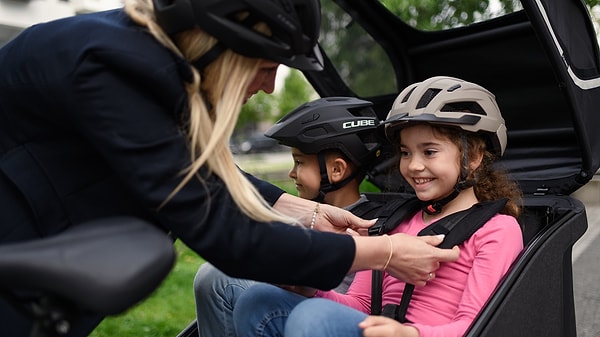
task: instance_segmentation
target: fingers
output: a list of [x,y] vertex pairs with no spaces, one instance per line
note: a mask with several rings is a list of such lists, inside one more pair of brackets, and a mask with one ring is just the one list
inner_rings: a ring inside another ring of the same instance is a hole
[[460,250],[458,246],[455,246],[451,249],[436,249],[437,254],[437,258],[439,262],[453,262],[457,260],[458,260],[460,254]]
[[457,261],[460,251],[458,247],[451,249],[440,249],[431,245],[438,243],[443,238],[434,236],[426,237],[416,237],[403,234],[395,234],[390,236],[393,240],[393,245],[394,249],[392,257],[386,270],[394,276],[406,282],[419,286],[423,286],[435,277],[435,272],[439,267],[441,262]]
[[363,329],[363,337],[382,337],[403,336],[407,337],[414,336],[419,336],[418,332],[415,327],[406,326],[392,319],[382,316],[368,316],[366,319],[359,323],[359,328]]
[[349,223],[349,227],[351,227],[356,230],[359,229],[367,229],[371,227],[376,223],[377,219],[368,219],[370,220],[360,218],[355,216],[356,220],[351,222],[353,223]]
[[[443,262],[452,262],[457,260],[460,252],[459,247],[455,246],[451,249],[436,249],[436,253],[437,255],[438,261]],[[439,245],[444,239],[444,235],[436,235],[434,236],[422,236],[416,237],[419,239],[430,245],[435,246]]]
[[441,244],[444,239],[445,236],[441,234],[440,235],[430,236],[419,236],[418,238],[423,241],[429,244],[429,245],[436,246],[440,244]]
[[326,204],[321,204],[320,216],[317,219],[318,228],[329,228],[332,232],[331,228],[342,229],[351,228],[356,231],[363,228],[367,229],[376,223],[376,219],[369,220],[363,219],[346,210]]
[[359,323],[359,327],[363,329],[367,328],[368,327],[390,323],[390,318],[383,316],[375,316],[371,315],[366,318],[361,322]]
[[356,231],[352,230],[354,229],[348,228],[346,230],[347,235],[348,234],[354,236],[360,236],[360,234]]

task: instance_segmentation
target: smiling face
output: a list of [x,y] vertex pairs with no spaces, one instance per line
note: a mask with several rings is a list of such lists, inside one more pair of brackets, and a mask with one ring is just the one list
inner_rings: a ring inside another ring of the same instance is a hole
[[452,192],[458,180],[460,173],[460,149],[449,138],[434,130],[431,126],[422,124],[406,127],[400,131],[400,172],[414,190],[419,199],[425,201],[441,199]]

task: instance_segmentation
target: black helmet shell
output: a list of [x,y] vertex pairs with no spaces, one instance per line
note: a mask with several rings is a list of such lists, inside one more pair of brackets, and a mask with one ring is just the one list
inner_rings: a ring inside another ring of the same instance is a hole
[[[266,59],[287,65],[294,68],[304,70],[323,70],[323,59],[317,44],[320,26],[320,0],[158,0],[154,0],[155,14],[158,23],[168,34],[172,34],[195,27],[199,27],[213,36],[228,48],[239,54],[249,57]],[[257,31],[251,27],[258,22],[265,22],[272,32],[270,36]],[[237,19],[239,13],[249,14],[242,22]]]
[[315,154],[328,149],[338,149],[359,168],[364,168],[373,163],[379,152],[383,139],[378,135],[380,121],[371,107],[371,102],[351,97],[328,97],[315,100],[304,104],[290,112],[264,133],[266,136],[276,139],[283,145],[294,147],[307,154]]

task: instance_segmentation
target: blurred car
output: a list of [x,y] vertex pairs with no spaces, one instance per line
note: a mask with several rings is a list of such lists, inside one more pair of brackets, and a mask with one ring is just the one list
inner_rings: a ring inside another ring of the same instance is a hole
[[267,137],[262,133],[255,133],[250,135],[247,139],[236,145],[232,145],[232,152],[234,153],[243,154],[257,153],[278,152],[283,151],[287,148],[280,144],[275,139]]

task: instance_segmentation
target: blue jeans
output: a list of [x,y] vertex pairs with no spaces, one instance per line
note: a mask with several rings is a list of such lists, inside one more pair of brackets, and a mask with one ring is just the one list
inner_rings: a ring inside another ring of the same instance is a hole
[[341,336],[345,337],[362,336],[362,330],[358,328],[358,323],[368,316],[361,312],[329,300],[317,298],[307,298],[274,286],[265,284],[256,284],[249,288],[239,297],[233,312],[233,319],[236,332],[239,337],[283,337],[292,337]]
[[[259,282],[243,279],[233,278],[225,274],[208,262],[201,265],[197,272],[194,281],[194,290],[195,296],[198,333],[200,337],[237,337],[233,324],[233,309],[236,305],[238,299],[242,293],[251,286]],[[344,294],[354,278],[354,273],[346,276],[342,283],[334,290]]]
[[209,263],[205,263],[200,266],[194,280],[194,288],[198,329],[198,333],[200,337],[236,337],[232,320],[232,312],[238,298],[247,288],[256,283],[255,281],[233,278],[225,274]]

